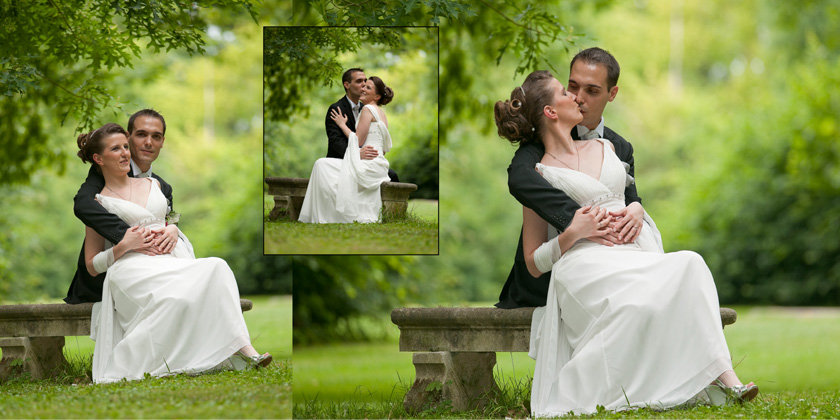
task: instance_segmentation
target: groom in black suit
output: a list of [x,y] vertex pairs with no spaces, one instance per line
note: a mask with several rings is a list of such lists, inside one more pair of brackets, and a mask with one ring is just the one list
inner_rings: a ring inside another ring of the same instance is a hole
[[[151,109],[144,109],[132,115],[128,121],[129,143],[131,155],[131,169],[128,176],[137,177],[153,177],[160,182],[161,190],[166,198],[171,211],[172,205],[172,187],[156,174],[151,172],[151,164],[157,158],[165,140],[165,121],[162,115]],[[87,177],[74,198],[74,213],[85,225],[89,226],[113,244],[120,242],[129,226],[117,216],[110,213],[95,199],[95,194],[99,194],[104,187],[104,177],[92,164]],[[73,281],[69,288],[65,302],[72,304],[101,301],[105,272],[92,277],[86,268],[83,242]],[[170,253],[176,239],[160,233],[149,247],[137,251],[149,254]]]
[[[628,175],[634,176],[633,146],[619,135],[604,125],[602,113],[607,103],[613,101],[618,91],[617,83],[620,69],[614,57],[606,51],[596,47],[581,51],[572,59],[567,90],[576,95],[584,118],[572,131],[572,138],[576,140],[598,138],[605,138],[614,145],[616,154],[621,161],[629,165]],[[533,210],[560,233],[566,229],[580,206],[562,191],[553,187],[535,170],[535,166],[542,158],[545,152],[543,145],[537,142],[528,142],[522,144],[516,152],[508,169],[508,181],[510,193],[523,205]],[[522,232],[520,236],[513,266],[496,305],[500,308],[514,308],[546,305],[546,301],[551,272],[547,272],[537,278],[530,275],[524,259]],[[617,220],[613,225],[617,235],[588,238],[596,242],[622,244],[634,241],[640,231],[644,211],[634,183],[625,188],[625,202],[628,207],[614,215]]]
[[[367,79],[362,68],[352,68],[344,72],[342,80],[346,95],[328,107],[325,122],[326,131],[328,138],[328,149],[327,158],[343,159],[348,143],[348,139],[336,122],[331,119],[331,110],[338,109],[348,118],[347,127],[355,133],[356,120],[363,106],[360,102],[360,96]],[[360,151],[361,159],[366,160],[374,159],[379,154],[373,146],[365,146]],[[392,182],[400,182],[396,172],[389,168],[388,174]]]

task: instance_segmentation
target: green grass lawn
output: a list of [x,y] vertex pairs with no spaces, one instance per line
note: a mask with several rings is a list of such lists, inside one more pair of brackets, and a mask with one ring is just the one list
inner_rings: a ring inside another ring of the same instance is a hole
[[195,377],[177,376],[111,384],[93,385],[90,380],[90,367],[94,344],[89,337],[66,337],[65,355],[72,365],[56,379],[34,381],[25,375],[0,384],[0,416],[7,418],[290,418],[292,405],[291,327],[292,301],[290,296],[245,296],[254,302],[254,308],[244,314],[254,346],[261,352],[271,352],[275,360],[267,369],[239,372],[225,372]]
[[[705,407],[656,413],[647,410],[625,413],[604,413],[593,417],[647,418],[772,417],[828,418],[840,416],[840,363],[836,362],[840,349],[840,308],[755,308],[739,307],[737,323],[724,329],[737,374],[745,381],[754,381],[760,385],[761,393],[757,402],[742,407],[710,408]],[[401,399],[414,377],[411,354],[398,352],[397,330],[394,326],[394,332],[385,342],[371,343],[339,344],[294,348],[294,396],[296,417],[399,417],[407,415],[401,408]],[[528,378],[533,376],[534,361],[522,353],[498,353],[497,359],[496,381],[508,391],[520,396],[512,399],[507,407],[495,407],[497,411],[459,414],[464,417],[522,417],[522,412],[515,409],[529,394]],[[418,417],[448,417],[451,413],[426,412]]]
[[267,199],[264,227],[264,253],[270,254],[438,254],[438,207],[436,200],[410,200],[407,219],[382,223],[360,224],[308,224],[291,221],[268,221],[267,216],[272,204]]

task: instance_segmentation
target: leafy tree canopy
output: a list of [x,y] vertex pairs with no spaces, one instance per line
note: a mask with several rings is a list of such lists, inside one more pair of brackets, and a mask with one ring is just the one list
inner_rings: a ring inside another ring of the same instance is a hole
[[265,118],[285,122],[292,113],[298,110],[309,111],[304,98],[310,93],[312,88],[320,86],[330,86],[339,82],[344,69],[338,59],[338,54],[358,51],[364,44],[385,45],[394,50],[400,49],[402,44],[402,31],[391,28],[340,28],[266,27],[264,31],[264,74],[267,97],[265,101]]
[[60,150],[47,133],[48,121],[57,120],[63,124],[69,120],[77,122],[76,132],[94,129],[97,112],[122,110],[120,99],[111,86],[114,68],[133,67],[132,62],[141,58],[141,52],[148,49],[157,53],[179,50],[191,55],[204,53],[205,41],[203,37],[207,27],[206,16],[212,8],[236,13],[247,12],[255,22],[257,15],[251,0],[198,0],[187,2],[172,0],[85,1],[81,0],[63,1],[52,0],[40,1],[1,0],[0,5],[0,46],[0,146],[5,151],[0,157],[0,184],[27,183],[32,172],[41,167],[56,167],[60,172],[64,170],[64,160],[59,158]]
[[346,1],[320,0],[308,0],[309,6],[320,14],[323,23],[332,26],[412,26],[425,24],[434,25],[440,24],[442,19],[455,20],[476,15],[467,1],[447,0],[391,0],[355,3]]
[[[513,77],[544,67],[556,70],[552,61],[546,59],[546,51],[562,47],[567,51],[582,34],[576,33],[574,27],[564,23],[563,12],[581,7],[581,1],[562,6],[551,3],[481,0],[471,3],[445,0],[365,2],[354,4],[324,0],[310,0],[310,10],[296,5],[295,13],[299,25],[363,25],[370,26],[395,25],[441,25],[442,41],[446,46],[441,57],[443,62],[441,86],[441,126],[444,132],[450,127],[449,123],[463,113],[475,110],[475,102],[462,96],[449,94],[451,87],[462,92],[471,85],[474,76],[465,72],[476,55],[490,57],[498,66],[506,56],[518,61]],[[388,31],[381,28],[352,28],[347,31],[357,31],[357,36],[344,38],[325,36],[312,27],[312,34],[302,28],[266,28],[266,74],[272,74],[266,81],[270,97],[266,101],[266,117],[282,121],[292,109],[300,110],[300,97],[306,95],[314,87],[329,86],[337,80],[341,70],[336,64],[335,57],[342,52],[356,51],[362,42],[389,42],[381,36]],[[482,35],[484,44],[480,50],[465,50],[458,37],[474,33]],[[589,4],[599,9],[610,4],[610,0],[600,0]]]

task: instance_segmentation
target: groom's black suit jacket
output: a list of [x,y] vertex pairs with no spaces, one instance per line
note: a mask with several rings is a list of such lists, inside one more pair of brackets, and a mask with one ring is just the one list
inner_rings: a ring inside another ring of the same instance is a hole
[[[533,210],[542,218],[561,232],[565,230],[571,222],[575,211],[581,207],[561,190],[556,189],[535,170],[535,166],[542,158],[545,152],[543,144],[530,142],[521,145],[515,154],[508,169],[508,182],[510,193],[523,205]],[[523,247],[523,239],[521,230],[514,263],[496,306],[500,308],[511,308],[541,306],[546,305],[546,301],[551,272],[547,272],[537,278],[530,275],[525,262]],[[634,162],[632,145],[612,130],[604,127],[604,137],[614,145],[616,154],[620,160],[630,165],[629,175],[634,176]],[[632,202],[642,202],[637,194],[636,185],[632,184],[625,189],[625,201],[628,205]],[[575,140],[579,140],[577,129],[573,127],[572,135]]]
[[[335,121],[333,121],[330,115],[333,109],[339,109],[348,119],[346,124],[351,131],[355,132],[356,122],[349,99],[344,96],[328,108],[325,120],[325,125],[328,138],[328,149],[327,158],[332,158],[343,159],[348,143],[348,139]],[[389,176],[392,182],[400,182],[396,172],[389,168]]]
[[[104,187],[104,177],[92,166],[87,177],[74,198],[74,213],[84,224],[92,228],[107,240],[114,244],[118,243],[123,237],[129,226],[117,216],[110,213],[95,199],[95,194],[99,194]],[[93,277],[86,268],[83,242],[75,274],[64,301],[71,304],[101,301],[105,272]],[[172,187],[157,175],[151,175],[160,182],[162,191],[171,209],[172,206]],[[129,176],[133,176],[133,172],[129,170]]]

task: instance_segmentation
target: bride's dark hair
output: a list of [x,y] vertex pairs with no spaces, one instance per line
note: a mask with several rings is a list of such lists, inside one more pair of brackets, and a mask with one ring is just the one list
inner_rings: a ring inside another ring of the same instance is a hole
[[77,155],[84,163],[91,162],[96,169],[100,170],[93,160],[93,154],[101,154],[105,147],[104,140],[113,134],[120,133],[128,137],[128,133],[119,124],[113,123],[108,123],[89,133],[82,133],[77,138],[77,145],[79,148]]
[[494,113],[499,136],[503,137],[512,143],[541,142],[542,122],[542,111],[545,105],[549,105],[553,99],[554,91],[550,85],[550,81],[554,78],[549,71],[542,70],[531,72],[521,86],[517,87],[511,92],[510,99],[503,102],[499,101],[495,104]]
[[377,105],[383,106],[391,102],[394,96],[394,92],[390,87],[386,86],[382,79],[376,76],[371,76],[368,80],[373,81],[377,96],[380,95],[380,99],[377,103]]

